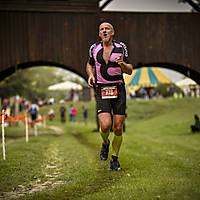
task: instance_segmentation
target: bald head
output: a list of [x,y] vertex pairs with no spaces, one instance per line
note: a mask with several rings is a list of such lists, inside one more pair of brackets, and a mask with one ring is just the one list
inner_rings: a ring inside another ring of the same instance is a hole
[[101,23],[99,27],[99,32],[101,28],[101,27],[107,25],[105,26],[109,26],[112,31],[114,31],[113,25],[107,22],[102,22],[104,23]]

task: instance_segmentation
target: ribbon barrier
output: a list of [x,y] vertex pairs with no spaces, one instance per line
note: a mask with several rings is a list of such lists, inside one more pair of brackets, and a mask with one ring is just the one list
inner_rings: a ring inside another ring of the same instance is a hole
[[46,116],[44,115],[39,119],[36,120],[31,122],[28,122],[28,116],[27,118],[26,114],[22,115],[18,115],[17,118],[12,117],[7,115],[5,112],[2,112],[0,116],[0,121],[1,121],[0,123],[2,123],[2,114],[4,113],[4,124],[8,122],[12,122],[17,123],[20,121],[22,121],[24,124],[25,126],[27,120],[27,124],[31,126],[33,126],[38,123],[40,122],[44,122],[44,127],[46,124]]
[[[0,118],[1,123],[2,121],[3,116],[4,118],[4,126],[5,124],[5,123],[10,122],[12,122],[17,123],[19,120],[13,117],[9,116],[3,111],[2,112]],[[3,124],[3,123],[2,122],[2,124]]]
[[46,127],[46,116],[44,115],[40,118],[34,121],[30,122],[28,120],[27,114],[19,115],[15,118],[7,115],[5,111],[3,110],[0,115],[0,123],[2,127],[2,140],[3,156],[3,160],[7,159],[6,158],[5,145],[5,123],[9,122],[18,123],[20,121],[24,122],[25,128],[26,143],[28,143],[29,139],[28,127],[29,125],[33,127],[34,127],[34,135],[37,136],[37,123],[43,122],[45,127]]

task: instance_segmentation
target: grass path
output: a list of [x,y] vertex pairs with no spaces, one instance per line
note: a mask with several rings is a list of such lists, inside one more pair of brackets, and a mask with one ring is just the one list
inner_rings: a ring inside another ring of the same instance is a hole
[[[17,127],[6,130],[7,136],[6,141],[7,145],[6,147],[7,157],[6,161],[0,160],[0,199],[35,200],[45,200],[84,199],[93,200],[110,199],[153,200],[159,199],[166,200],[200,200],[200,134],[191,134],[189,127],[193,120],[193,113],[199,113],[196,108],[200,108],[200,103],[198,99],[173,100],[168,99],[159,101],[150,101],[128,102],[128,117],[126,121],[126,132],[124,135],[124,140],[120,155],[120,162],[124,171],[116,172],[109,169],[109,160],[104,162],[99,159],[100,141],[100,135],[91,131],[95,128],[94,120],[94,116],[90,116],[88,120],[88,126],[84,125],[82,117],[78,115],[78,123],[71,123],[61,124],[58,117],[52,122],[48,122],[46,128],[38,127],[38,137],[31,136],[28,144],[25,143],[24,134],[24,127]],[[94,104],[91,103],[89,108],[90,114],[94,109]]]

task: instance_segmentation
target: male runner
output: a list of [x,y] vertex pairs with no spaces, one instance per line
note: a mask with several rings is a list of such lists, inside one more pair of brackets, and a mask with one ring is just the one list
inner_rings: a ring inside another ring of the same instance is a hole
[[98,117],[100,125],[100,133],[103,140],[100,155],[101,160],[107,160],[108,156],[110,142],[108,138],[109,137],[111,122],[111,113],[113,113],[113,118],[114,126],[113,124],[114,135],[112,143],[112,159],[110,163],[110,168],[113,170],[120,170],[121,168],[118,159],[119,150],[122,142],[122,134],[123,122],[125,118],[126,100],[126,95],[123,77],[123,73],[132,74],[132,66],[128,60],[128,53],[126,45],[124,43],[113,40],[114,32],[113,26],[109,23],[105,22],[100,24],[99,29],[99,36],[101,39],[101,41],[94,44],[90,47],[89,54],[89,59],[86,68],[87,73],[89,77],[88,80],[88,85],[95,88],[96,92],[96,97]]

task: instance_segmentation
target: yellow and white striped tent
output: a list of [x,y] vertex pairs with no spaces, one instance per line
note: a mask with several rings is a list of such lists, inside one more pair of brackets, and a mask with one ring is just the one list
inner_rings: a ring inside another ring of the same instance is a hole
[[125,75],[125,77],[124,78],[126,87],[130,90],[133,88],[135,90],[139,89],[141,86],[145,88],[150,87],[154,87],[158,85],[160,83],[171,83],[171,82],[162,72],[157,69],[157,67],[144,67],[142,68],[134,69],[131,75]]

